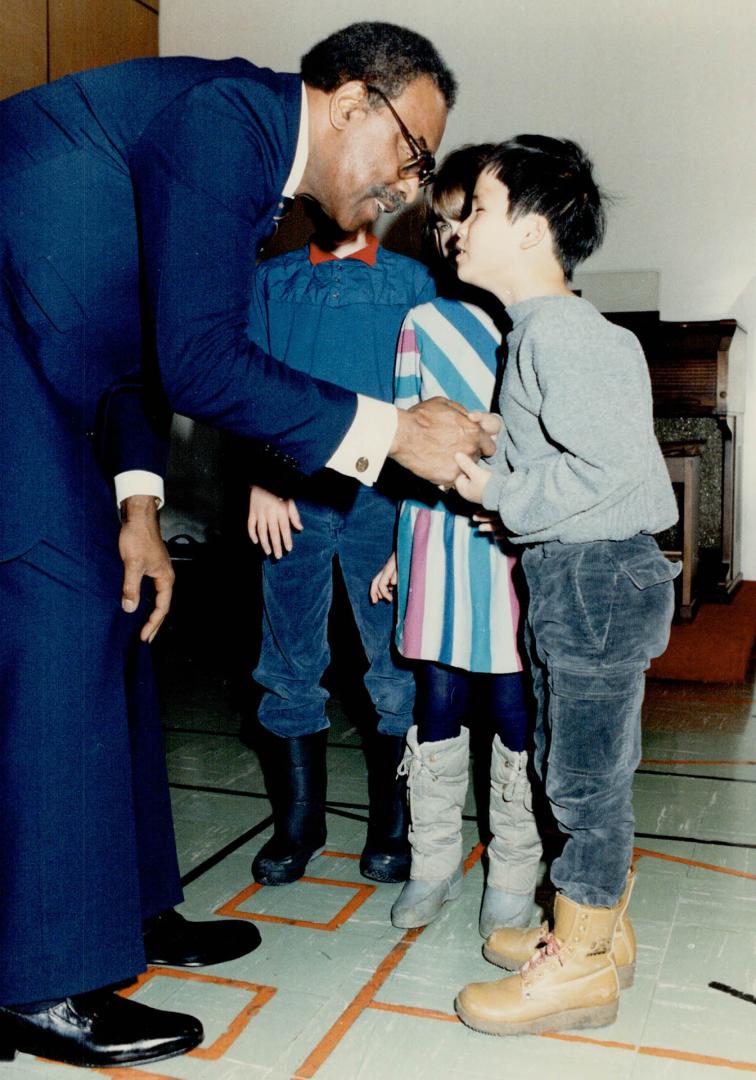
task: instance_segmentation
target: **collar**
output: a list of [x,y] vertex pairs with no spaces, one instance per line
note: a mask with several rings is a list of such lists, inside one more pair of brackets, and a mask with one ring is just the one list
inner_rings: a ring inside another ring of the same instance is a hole
[[300,120],[295,153],[291,170],[282,190],[282,196],[286,198],[293,198],[301,182],[306,166],[308,154],[309,126],[309,117],[306,90],[303,82],[301,88]]
[[329,261],[340,261],[341,258],[358,260],[372,267],[376,261],[379,244],[378,238],[373,234],[369,234],[364,247],[346,256],[340,257],[331,252],[324,251],[311,239],[309,246],[309,256],[312,266]]

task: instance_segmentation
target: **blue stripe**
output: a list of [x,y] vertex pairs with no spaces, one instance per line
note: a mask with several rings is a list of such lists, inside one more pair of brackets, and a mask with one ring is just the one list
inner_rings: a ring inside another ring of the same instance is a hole
[[[454,609],[455,605],[454,588],[454,515],[445,513],[443,525],[443,548],[446,558],[444,570],[444,601],[443,622],[439,653],[439,659],[441,663],[451,664],[453,657],[454,635]],[[432,583],[429,579],[426,583],[426,589],[432,587]]]
[[471,529],[468,548],[468,568],[472,606],[472,619],[471,634],[473,646],[470,661],[470,671],[491,671],[492,658],[491,653],[491,577],[490,554],[491,540],[484,534],[478,534]]
[[[488,409],[490,402],[484,404],[463,377],[440,345],[436,344],[426,331],[415,328],[418,339],[418,349],[421,353],[423,366],[434,377],[445,396],[460,403],[467,409]],[[448,340],[445,345],[448,349]]]
[[474,314],[460,304],[455,311],[454,324],[466,340],[478,354],[488,369],[495,375],[498,367],[496,352],[499,342],[480,321]]
[[415,373],[410,375],[401,375],[395,379],[394,390],[394,397],[397,402],[403,399],[418,399],[420,390],[420,381]]

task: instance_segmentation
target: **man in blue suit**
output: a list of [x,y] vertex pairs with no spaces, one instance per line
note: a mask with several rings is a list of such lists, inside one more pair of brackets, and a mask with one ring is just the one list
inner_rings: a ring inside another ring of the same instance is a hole
[[[279,364],[248,341],[246,323],[256,253],[291,194],[311,196],[347,231],[411,200],[430,175],[455,80],[428,41],[409,31],[372,22],[349,27],[318,44],[303,60],[302,77],[277,74],[240,60],[217,62],[186,58],[135,61],[70,77],[0,102],[0,351],[3,389],[0,428],[0,593],[4,609],[0,667],[4,714],[0,735],[0,819],[4,824],[0,879],[0,1061],[19,1050],[70,1063],[104,1067],[145,1062],[187,1051],[203,1038],[195,1018],[146,1008],[107,989],[154,963],[203,964],[241,955],[257,945],[258,933],[227,923],[188,924],[172,909],[181,899],[159,722],[145,643],[152,640],[167,610],[173,575],[156,525],[170,409],[264,443],[269,453],[307,474],[327,465],[372,483],[387,455],[436,483],[449,484],[457,473],[453,453],[490,451],[486,434],[452,406],[437,400],[406,413],[314,380]],[[139,594],[145,575],[155,583],[155,600],[148,615]]]

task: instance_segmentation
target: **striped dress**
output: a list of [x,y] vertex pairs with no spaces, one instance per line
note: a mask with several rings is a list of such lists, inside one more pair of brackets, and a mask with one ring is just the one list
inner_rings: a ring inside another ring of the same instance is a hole
[[[434,504],[409,498],[401,503],[397,530],[398,596],[397,647],[404,657],[438,662],[468,671],[504,674],[523,670],[517,642],[520,608],[511,575],[516,559],[505,553],[494,538],[477,530],[467,513],[454,513],[441,496]],[[440,298],[412,309],[404,321],[398,344],[395,378],[395,402],[404,409],[433,396],[449,397],[469,409],[490,410],[493,397],[497,365],[496,351],[501,339],[491,319],[482,310],[470,304]],[[448,503],[461,507],[461,501],[452,494]]]

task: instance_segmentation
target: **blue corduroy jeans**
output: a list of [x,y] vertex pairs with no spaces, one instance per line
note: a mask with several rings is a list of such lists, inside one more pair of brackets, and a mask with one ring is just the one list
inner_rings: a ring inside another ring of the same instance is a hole
[[674,604],[673,580],[682,567],[665,559],[652,536],[639,534],[627,540],[569,544],[553,541],[525,549],[522,563],[528,586],[528,642],[537,708],[534,763],[558,825],[567,842],[552,866],[550,875],[556,888],[577,903],[592,906],[613,906],[622,894],[632,856],[634,833],[631,783],[640,758],[640,721],[646,671],[652,659],[666,649]]
[[337,556],[368,665],[363,681],[378,715],[377,731],[386,735],[404,736],[412,722],[415,689],[413,674],[397,654],[393,645],[394,605],[370,602],[369,584],[394,549],[396,503],[377,489],[360,487],[353,491],[337,477],[334,482],[326,478],[322,482],[324,501],[296,499],[304,531],[293,531],[293,550],[279,560],[265,559],[263,566],[263,622],[261,654],[253,677],[264,691],[257,713],[261,725],[281,737],[300,737],[328,728],[325,706],[328,695],[321,682],[330,658],[327,628],[333,593],[333,559]]

